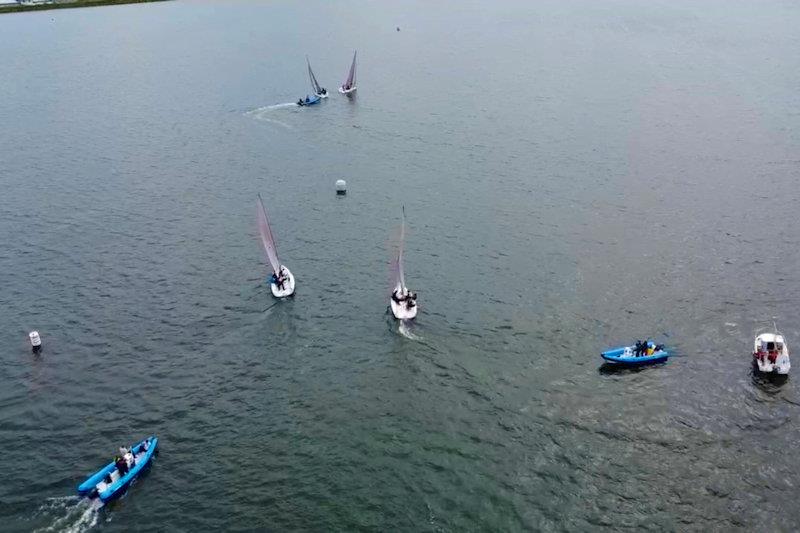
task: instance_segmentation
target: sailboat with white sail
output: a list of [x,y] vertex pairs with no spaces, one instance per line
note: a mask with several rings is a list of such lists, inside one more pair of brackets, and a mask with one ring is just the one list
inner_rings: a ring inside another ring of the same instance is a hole
[[268,263],[272,271],[269,281],[272,294],[277,298],[283,298],[293,295],[295,288],[295,278],[286,266],[280,263],[278,257],[274,239],[265,208],[260,193],[258,197],[257,219],[261,243]]
[[416,293],[409,291],[405,282],[403,262],[403,258],[405,231],[405,212],[403,206],[402,213],[402,223],[398,251],[392,263],[392,292],[390,298],[390,307],[395,318],[402,320],[409,320],[415,318],[418,312],[417,297]]
[[308,69],[309,78],[311,83],[313,93],[317,96],[321,98],[328,98],[328,93],[326,89],[319,84],[314,74],[309,62],[308,56],[306,56]]
[[357,51],[354,51],[352,63],[347,77],[343,84],[339,88],[339,92],[346,95],[352,95],[357,90],[356,83],[356,57]]

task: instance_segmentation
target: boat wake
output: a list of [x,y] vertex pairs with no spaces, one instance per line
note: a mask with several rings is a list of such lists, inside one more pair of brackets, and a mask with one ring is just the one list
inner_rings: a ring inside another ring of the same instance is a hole
[[104,505],[99,499],[93,500],[76,496],[68,496],[64,497],[49,498],[38,509],[35,516],[52,518],[50,525],[36,529],[34,533],[54,532],[75,533],[81,533],[89,530],[97,524],[100,510]]
[[399,321],[398,331],[401,335],[411,340],[417,341],[422,340],[419,336],[414,334],[411,330],[411,325],[410,321],[404,320]]
[[271,116],[275,110],[298,107],[297,103],[291,103],[283,103],[260,107],[246,112],[245,115],[250,116],[258,120],[273,123],[288,129],[293,129],[290,125],[278,120]]

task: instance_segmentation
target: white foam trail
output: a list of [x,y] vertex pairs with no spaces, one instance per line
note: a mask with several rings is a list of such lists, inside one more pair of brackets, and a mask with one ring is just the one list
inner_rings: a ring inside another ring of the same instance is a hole
[[37,514],[62,514],[55,517],[52,523],[48,526],[34,530],[34,532],[48,532],[81,533],[87,531],[96,525],[98,521],[99,511],[103,505],[99,499],[95,500],[73,496],[50,498],[38,509]]
[[288,129],[293,129],[290,125],[271,117],[272,111],[281,109],[298,107],[296,103],[282,103],[262,107],[246,112],[245,115],[251,116],[255,119],[276,124]]
[[399,323],[398,332],[405,337],[411,340],[421,340],[420,337],[411,332],[410,327],[410,323],[405,320],[400,320]]

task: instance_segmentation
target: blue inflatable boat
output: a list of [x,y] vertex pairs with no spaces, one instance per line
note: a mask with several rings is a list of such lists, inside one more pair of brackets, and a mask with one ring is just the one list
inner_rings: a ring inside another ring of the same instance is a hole
[[315,96],[309,98],[309,96],[308,96],[304,99],[299,99],[297,103],[298,106],[308,106],[316,104],[320,102],[321,101],[321,97],[317,95],[313,95]]
[[152,436],[145,439],[131,448],[133,459],[127,472],[122,475],[113,461],[91,476],[78,486],[78,493],[89,498],[98,498],[104,503],[120,495],[130,484],[152,461],[158,444],[158,437]]
[[669,352],[651,342],[648,342],[648,347],[655,350],[651,355],[635,355],[635,346],[630,346],[622,347],[606,351],[601,353],[601,357],[605,360],[612,363],[629,366],[638,366],[661,363],[667,361],[669,357]]

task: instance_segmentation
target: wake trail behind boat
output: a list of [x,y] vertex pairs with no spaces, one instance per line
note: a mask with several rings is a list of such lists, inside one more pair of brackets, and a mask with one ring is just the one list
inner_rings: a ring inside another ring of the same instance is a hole
[[290,125],[276,119],[270,116],[274,111],[282,109],[294,108],[299,107],[297,103],[292,102],[288,103],[283,103],[260,107],[245,113],[245,115],[251,116],[255,119],[277,124],[287,129],[293,129]]
[[52,516],[53,522],[48,526],[35,529],[34,533],[54,532],[75,533],[82,533],[89,530],[97,524],[100,510],[104,504],[99,500],[92,500],[75,496],[65,496],[67,497],[48,498],[43,505],[39,507],[35,516]]
[[416,335],[411,331],[409,322],[405,320],[400,320],[399,323],[398,332],[403,336],[411,340],[419,341],[422,338]]

